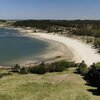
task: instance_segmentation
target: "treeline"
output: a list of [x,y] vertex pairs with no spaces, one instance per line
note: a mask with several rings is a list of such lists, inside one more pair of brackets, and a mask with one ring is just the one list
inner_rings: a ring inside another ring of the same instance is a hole
[[6,20],[0,20],[0,22],[6,22]]
[[30,27],[34,27],[42,29],[46,29],[51,26],[58,26],[71,27],[75,27],[74,24],[70,23],[70,21],[60,20],[23,20],[21,21],[17,21],[12,25],[17,26],[21,26]]
[[96,38],[94,41],[94,45],[96,48],[100,48],[100,38]]
[[70,33],[72,34],[86,36],[92,36],[96,38],[96,41],[94,43],[95,47],[97,44],[100,48],[100,20],[75,20],[71,21],[65,20],[20,20],[22,21],[17,21],[13,23],[13,26],[29,27],[34,27],[39,29],[46,30],[49,32],[61,32],[61,34],[69,34],[67,33],[71,34]]
[[39,27],[42,26],[40,27],[44,26],[48,26],[46,27],[54,25],[52,26],[59,26],[70,27],[85,28],[99,29],[100,27],[100,20],[19,20],[20,21],[16,21],[14,24],[13,22],[13,25],[18,26],[25,26],[30,27],[28,26],[33,27]]
[[73,62],[69,62],[64,60],[61,61],[56,62],[49,64],[45,64],[43,61],[39,66],[29,67],[21,67],[21,66],[17,64],[13,67],[12,66],[12,70],[11,68],[12,72],[16,72],[22,74],[26,74],[30,73],[37,74],[44,74],[48,72],[61,72],[67,69],[67,68],[74,67],[77,65]]
[[93,92],[93,94],[95,94],[100,95],[100,63],[95,63],[97,64],[93,63],[90,67],[87,67],[87,66],[83,60],[82,63],[80,63],[79,67],[77,69],[77,73],[81,74],[81,75],[85,77],[83,78],[87,81],[88,85],[92,86],[97,88],[98,89],[94,91],[92,90],[89,91]]
[[91,36],[100,37],[100,20],[68,20],[70,21],[66,20],[23,20],[21,21],[17,21],[14,23],[12,24],[15,26],[21,26],[30,27],[34,27],[45,30],[48,30],[52,27],[58,26],[58,27],[60,26],[72,29],[72,28],[76,29],[71,33],[73,34],[80,35],[84,35]]
[[[59,34],[60,33],[66,35],[70,34],[85,36],[90,36],[95,37],[95,40],[93,40],[93,43],[96,48],[100,48],[100,20],[68,20],[70,21],[66,20],[20,20],[15,22],[11,25],[15,26],[20,27],[18,26],[23,27],[34,27],[38,29],[45,30],[48,32],[55,32]],[[99,51],[100,53],[100,50]]]

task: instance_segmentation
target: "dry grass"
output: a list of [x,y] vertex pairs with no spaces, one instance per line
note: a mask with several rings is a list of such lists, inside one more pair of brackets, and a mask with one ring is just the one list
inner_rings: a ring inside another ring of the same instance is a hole
[[92,93],[87,91],[87,89],[92,89],[94,88],[86,85],[84,84],[87,83],[83,80],[81,76],[73,73],[73,70],[75,69],[69,69],[69,70],[59,73],[49,73],[42,75],[38,75],[32,74],[22,75],[14,74],[10,76],[4,76],[4,77],[0,79],[0,100],[99,100],[100,98],[99,96],[92,95]]

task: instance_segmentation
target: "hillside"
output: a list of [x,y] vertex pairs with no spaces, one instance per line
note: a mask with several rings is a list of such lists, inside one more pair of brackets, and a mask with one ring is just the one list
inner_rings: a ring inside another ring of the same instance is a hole
[[76,74],[73,73],[75,69],[74,68],[70,68],[70,69],[60,73],[59,72],[53,73],[48,73],[43,75],[29,74],[23,75],[17,74],[13,74],[9,76],[5,76],[0,79],[0,100],[99,100],[100,97],[92,94],[93,93],[88,91],[89,89],[94,90],[95,88],[86,85],[85,86],[86,82],[80,75]]

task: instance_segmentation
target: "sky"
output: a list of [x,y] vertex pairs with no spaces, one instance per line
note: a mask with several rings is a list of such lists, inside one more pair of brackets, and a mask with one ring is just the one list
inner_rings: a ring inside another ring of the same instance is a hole
[[0,0],[0,19],[62,19],[66,20],[83,19],[96,19],[96,20],[100,19],[100,0]]

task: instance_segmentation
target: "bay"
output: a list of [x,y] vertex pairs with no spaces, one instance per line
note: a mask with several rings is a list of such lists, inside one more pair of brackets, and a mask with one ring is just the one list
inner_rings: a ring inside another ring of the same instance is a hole
[[48,42],[36,39],[37,38],[22,37],[24,36],[20,35],[19,31],[14,30],[12,29],[0,28],[0,65],[13,65],[17,63],[21,63],[21,62],[29,60],[33,60],[39,57],[39,55],[43,54],[48,47],[49,49],[50,44],[49,46]]

